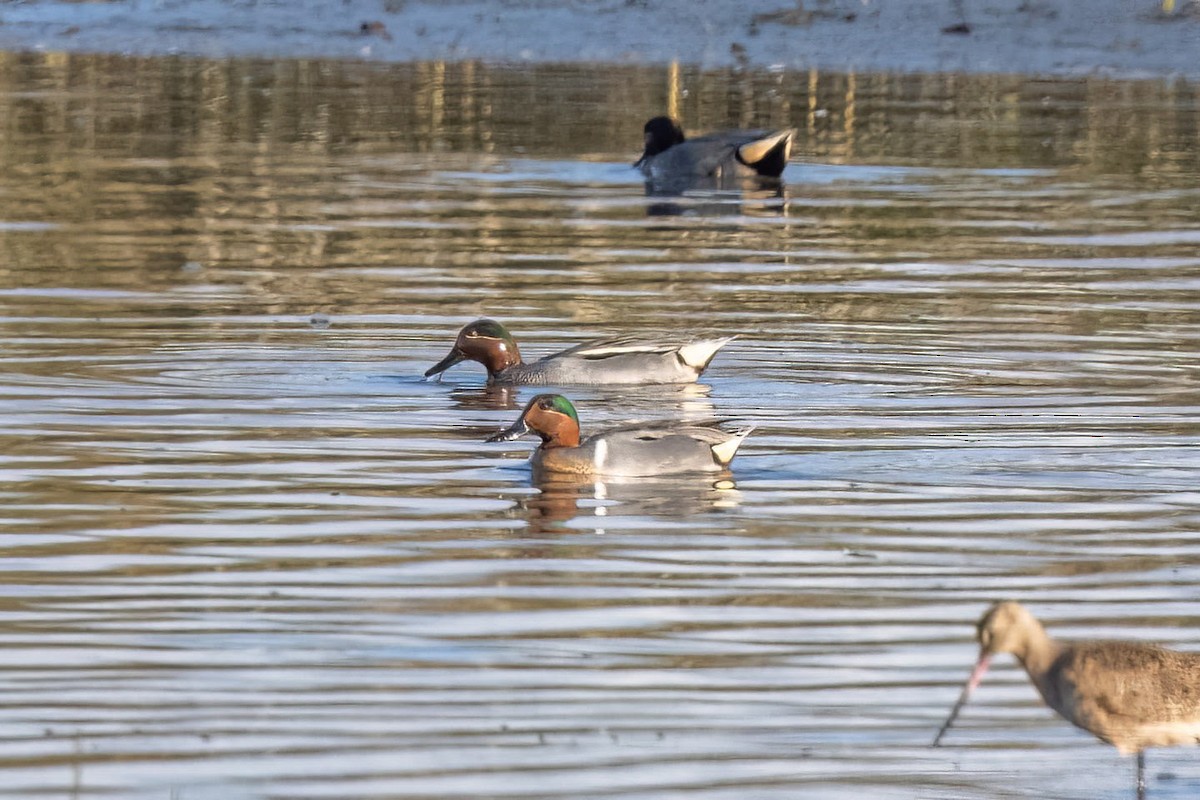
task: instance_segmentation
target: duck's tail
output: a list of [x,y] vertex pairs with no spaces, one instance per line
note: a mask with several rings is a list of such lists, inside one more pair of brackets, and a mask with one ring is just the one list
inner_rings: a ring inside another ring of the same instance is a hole
[[711,446],[714,458],[720,467],[727,467],[733,459],[738,449],[747,436],[754,430],[754,425],[732,432],[730,438],[723,442]]
[[738,147],[737,152],[738,159],[744,164],[755,170],[759,175],[770,177],[779,177],[783,172],[790,157],[793,140],[796,133],[796,129],[786,129],[768,134]]
[[680,347],[678,351],[678,357],[682,363],[695,370],[698,376],[705,371],[713,358],[720,349],[737,337],[737,335],[715,339],[707,339],[690,342]]

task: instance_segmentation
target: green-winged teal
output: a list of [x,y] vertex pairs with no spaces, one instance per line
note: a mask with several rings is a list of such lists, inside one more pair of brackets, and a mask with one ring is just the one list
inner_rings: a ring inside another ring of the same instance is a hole
[[1037,619],[1020,604],[1009,601],[993,605],[978,622],[977,636],[981,649],[978,661],[952,711],[933,742],[936,747],[985,673],[993,653],[1010,653],[1017,657],[1047,705],[1072,724],[1115,746],[1122,755],[1137,754],[1137,797],[1144,797],[1144,749],[1150,747],[1200,743],[1200,653],[1176,652],[1145,643],[1118,641],[1063,643],[1051,638]]
[[550,472],[619,477],[644,477],[687,472],[718,472],[727,469],[737,450],[752,428],[729,432],[716,427],[672,424],[629,425],[608,430],[581,440],[577,413],[570,401],[560,394],[540,394],[532,399],[514,425],[488,438],[488,442],[509,441],[530,433],[536,434],[543,440],[532,458],[533,468]]
[[778,179],[787,165],[796,131],[792,129],[773,131],[728,131],[687,139],[677,120],[661,115],[650,120],[644,126],[645,149],[641,157],[634,165],[653,183],[681,187],[713,185],[718,187],[735,183],[746,178],[761,178]]
[[441,373],[458,362],[469,359],[483,364],[488,372],[488,383],[495,385],[579,385],[689,383],[698,379],[718,350],[735,337],[666,341],[641,339],[633,337],[612,337],[587,342],[529,363],[523,362],[516,343],[510,333],[497,321],[482,318],[461,329],[451,353],[424,373],[426,378]]

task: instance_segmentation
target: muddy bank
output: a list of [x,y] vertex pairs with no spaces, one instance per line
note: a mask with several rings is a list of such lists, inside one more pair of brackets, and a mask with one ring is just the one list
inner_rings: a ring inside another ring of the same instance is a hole
[[188,0],[181,2],[32,2],[0,7],[0,48],[9,50],[92,51],[138,54],[347,58],[389,61],[478,59],[493,61],[664,63],[674,60],[702,66],[746,66],[849,71],[939,71],[1140,77],[1200,76],[1200,3],[1177,0],[1172,14],[1164,13],[1159,0],[909,0],[902,2],[875,0],[745,0],[463,0],[443,2],[408,0],[302,0],[272,3],[225,0]]

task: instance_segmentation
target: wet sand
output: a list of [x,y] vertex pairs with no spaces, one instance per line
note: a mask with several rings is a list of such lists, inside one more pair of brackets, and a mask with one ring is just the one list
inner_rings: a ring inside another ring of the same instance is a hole
[[144,54],[343,58],[387,61],[480,59],[488,61],[664,63],[675,60],[707,67],[732,65],[846,71],[1013,73],[1054,76],[1200,77],[1200,1],[1177,0],[1172,14],[1164,13],[1159,0],[909,0],[902,2],[875,0],[720,0],[451,0],[442,3],[411,0],[350,0],[249,3],[226,0],[191,0],[187,2],[137,3],[32,2],[0,7],[0,49]]

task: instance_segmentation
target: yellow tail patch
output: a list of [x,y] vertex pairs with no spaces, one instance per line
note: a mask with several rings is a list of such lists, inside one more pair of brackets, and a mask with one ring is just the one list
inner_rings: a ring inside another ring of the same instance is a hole
[[751,427],[735,432],[732,438],[726,441],[711,447],[714,457],[720,466],[726,466],[731,462],[740,446],[747,436],[755,429],[752,425]]
[[699,371],[704,370],[715,355],[718,350],[737,337],[727,337],[719,339],[703,340],[691,342],[680,347],[678,351],[678,356],[683,363]]
[[782,142],[785,142],[785,151],[783,157],[784,162],[790,158],[791,146],[791,138],[794,133],[794,129],[787,129],[743,145],[738,148],[738,153],[742,161],[746,164],[752,165],[761,161]]

